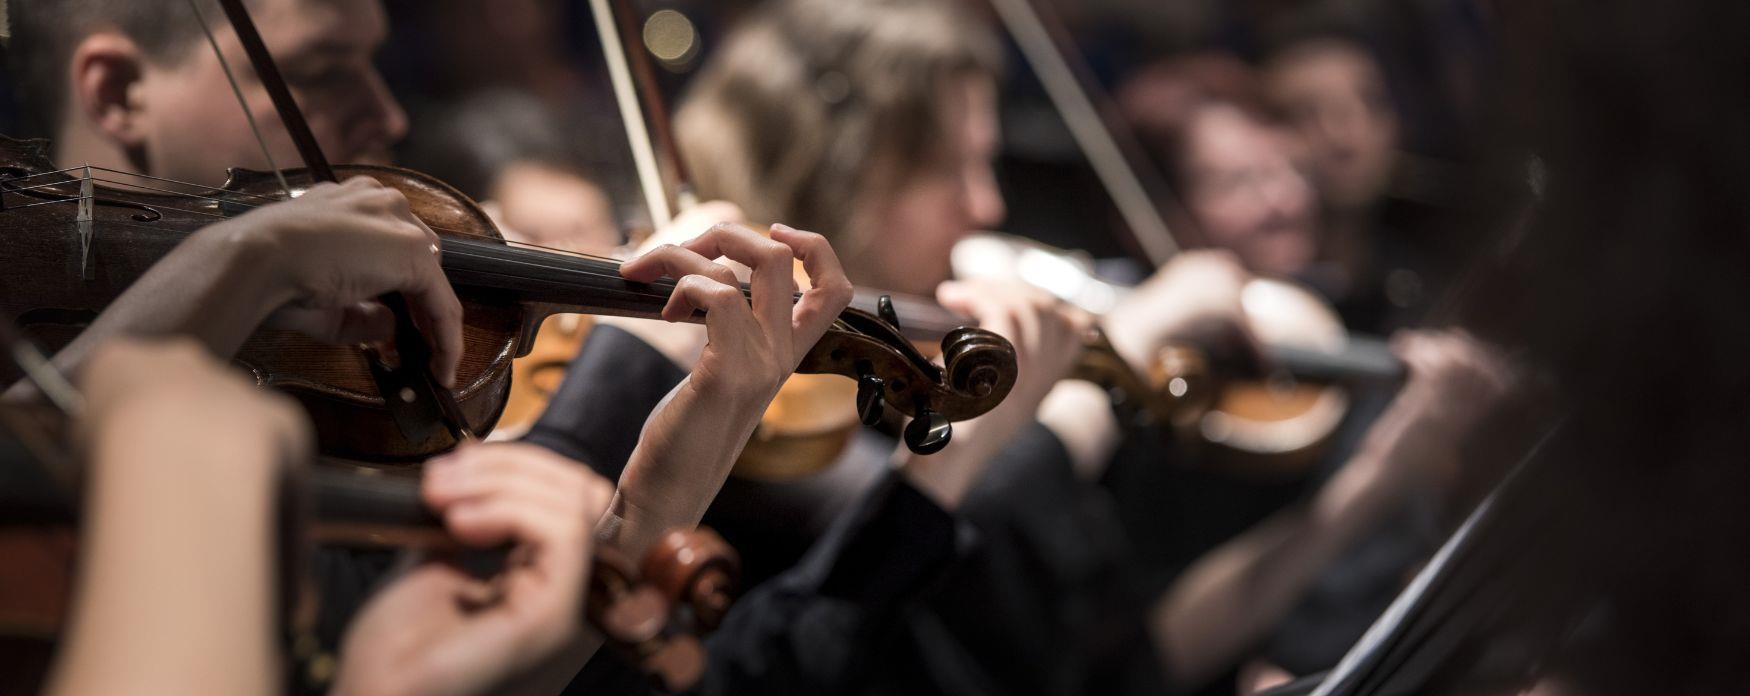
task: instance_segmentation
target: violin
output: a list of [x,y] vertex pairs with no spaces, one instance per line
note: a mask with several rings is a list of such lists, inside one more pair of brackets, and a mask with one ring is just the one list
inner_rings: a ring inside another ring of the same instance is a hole
[[[1261,477],[1282,477],[1298,471],[1334,432],[1347,406],[1346,386],[1401,381],[1402,365],[1379,340],[1346,336],[1335,316],[1295,286],[1260,279],[1244,292],[1249,316],[1270,312],[1282,320],[1265,327],[1294,326],[1294,330],[1261,335],[1272,366],[1185,343],[1168,344],[1154,355],[1145,371],[1135,370],[1097,328],[1084,337],[1084,349],[1068,378],[1091,382],[1105,390],[1121,423],[1131,428],[1156,429],[1178,441],[1218,447],[1232,466]],[[831,465],[860,421],[879,420],[879,414],[859,413],[845,406],[856,392],[854,383],[798,375],[786,383],[737,463],[737,475],[774,481],[803,476]],[[927,299],[859,290],[851,306],[877,313],[912,340],[924,345],[959,327],[975,323]],[[1082,286],[1088,297],[1117,297],[1125,290],[1089,275],[1077,281],[1102,284],[1097,290]],[[1042,265],[1011,263],[1000,254],[980,253],[978,258],[1008,269]],[[970,239],[1035,247],[1034,243],[980,235]],[[1034,283],[1049,287],[1066,287],[1061,276],[1054,282]]]
[[[1222,461],[1249,474],[1278,478],[1295,473],[1311,463],[1338,428],[1349,408],[1349,388],[1372,384],[1395,385],[1404,380],[1405,368],[1381,338],[1349,335],[1335,312],[1312,292],[1287,281],[1254,277],[1240,290],[1245,327],[1265,354],[1254,359],[1183,345],[1170,345],[1154,358],[1141,387],[1184,393],[1190,384],[1205,387],[1197,398],[1180,400],[1197,407],[1158,413],[1148,423],[1173,426],[1183,441],[1210,445],[1222,455]],[[1003,278],[1031,284],[1098,316],[1108,311],[1130,290],[1097,277],[1087,260],[1030,240],[988,233],[969,236],[954,248],[952,262],[957,276]],[[1136,400],[1135,393],[1113,392],[1117,405]],[[1105,385],[1099,374],[1078,369],[1077,376]],[[1142,395],[1144,408],[1157,407],[1159,397]],[[1187,365],[1196,365],[1201,371],[1186,376]]]
[[[70,609],[77,555],[77,494],[61,483],[79,468],[59,438],[66,429],[66,416],[46,408],[9,405],[0,407],[0,476],[9,483],[0,499],[0,551],[8,560],[0,569],[0,642],[30,653],[29,646],[48,647],[61,634]],[[611,547],[598,547],[593,557],[585,616],[579,617],[605,636],[608,646],[672,691],[691,687],[703,673],[704,655],[699,636],[717,628],[728,609],[739,568],[739,555],[713,531],[703,529],[669,532],[637,564]],[[369,469],[323,465],[310,468],[289,485],[284,505],[293,511],[287,520],[309,520],[281,536],[299,545],[285,550],[281,563],[295,567],[303,547],[414,549],[473,558],[482,552],[467,551],[446,533],[442,521],[422,505],[418,479]],[[312,681],[324,682],[333,660],[316,652],[314,641],[299,639],[292,646]],[[312,635],[315,597],[303,597],[286,619],[295,636]],[[47,666],[8,663],[7,675],[38,674]],[[481,563],[497,566],[505,561],[503,551],[483,553]],[[311,587],[286,569],[287,587]]]
[[[766,480],[785,480],[811,475],[831,465],[845,448],[858,424],[881,424],[884,415],[868,410],[847,408],[845,403],[867,404],[869,387],[841,380],[797,374],[785,382],[737,462],[734,473],[742,477]],[[1172,425],[1186,414],[1203,410],[1211,399],[1207,361],[1194,349],[1175,347],[1163,351],[1153,371],[1140,375],[1121,357],[1097,327],[1084,337],[1085,349],[1068,378],[1090,381],[1108,392],[1121,419],[1132,426]],[[922,347],[958,328],[974,324],[974,320],[943,308],[931,299],[858,290],[851,306],[877,313]]]
[[[1402,379],[1403,367],[1378,339],[1347,336],[1340,320],[1326,302],[1298,285],[1275,279],[1254,279],[1241,291],[1245,326],[1277,364],[1258,380],[1224,379],[1214,404],[1201,414],[1184,414],[1178,429],[1218,449],[1219,461],[1249,474],[1277,477],[1296,475],[1312,463],[1346,416],[1351,402],[1341,385],[1364,381],[1396,382]],[[1069,33],[1047,5],[1026,0],[990,0],[993,10],[1050,99],[1123,221],[1117,228],[1122,242],[1151,267],[1158,268],[1180,249],[1158,206],[1175,202],[1163,177],[1141,153],[1141,147],[1074,49]],[[1052,276],[1041,287],[1098,314],[1115,302],[1123,290],[1101,281],[1057,250],[1017,240],[986,236],[967,239],[955,251],[956,267],[975,267],[1039,283],[1019,268],[1023,255]]]
[[[0,212],[14,233],[14,255],[6,273],[0,317],[14,321],[52,346],[67,340],[185,236],[209,224],[297,194],[314,183],[365,175],[406,195],[414,215],[442,237],[442,265],[464,307],[464,351],[454,392],[437,386],[427,367],[429,352],[397,295],[382,298],[397,316],[398,365],[348,347],[325,345],[292,332],[264,329],[245,342],[236,359],[264,385],[279,388],[301,401],[315,424],[322,453],[335,458],[382,463],[416,462],[490,431],[505,408],[513,359],[528,353],[543,318],[562,312],[658,319],[675,282],[634,283],[620,278],[618,261],[508,243],[476,202],[433,177],[397,167],[328,164],[240,2],[221,1],[307,167],[270,173],[233,168],[225,185],[216,189],[157,179],[135,185],[97,166],[58,170],[48,161],[46,142],[0,138]],[[878,404],[913,419],[904,439],[916,452],[931,453],[947,445],[955,422],[978,416],[1000,403],[1014,383],[1014,347],[997,335],[971,328],[944,336],[939,368],[874,315],[848,309],[803,359],[797,371],[879,381]]]
[[[53,645],[66,623],[74,586],[83,468],[69,439],[71,418],[83,409],[84,399],[15,328],[0,322],[0,341],[45,398],[46,404],[0,404],[0,497],[0,549],[9,560],[0,571],[0,643],[11,647],[0,660],[6,680],[41,680]],[[584,617],[604,637],[607,645],[670,690],[688,689],[703,675],[704,653],[698,637],[715,629],[726,615],[739,571],[739,556],[720,536],[705,528],[667,533],[636,563],[605,544],[594,549]],[[502,549],[483,552],[465,548],[448,534],[442,520],[424,505],[417,477],[362,467],[319,465],[295,470],[282,488],[281,589],[291,650],[307,672],[299,677],[320,685],[332,674],[333,658],[319,654],[313,628],[317,598],[310,583],[298,581],[303,554],[310,546],[411,549],[470,557],[478,568],[498,567],[509,561]]]
[[[14,233],[15,255],[9,265],[0,314],[51,344],[66,341],[183,238],[202,227],[277,199],[273,175],[237,169],[224,187],[201,194],[143,192],[128,187],[112,172],[91,168],[62,173],[47,163],[45,142],[0,138],[0,213]],[[526,353],[541,319],[560,311],[657,319],[675,282],[635,283],[620,278],[616,261],[524,248],[504,242],[478,205],[441,182],[410,170],[364,165],[335,167],[337,174],[368,176],[406,194],[416,215],[443,236],[443,265],[463,304],[465,354],[459,366],[455,399],[470,430],[488,433],[506,404],[512,359]],[[799,371],[881,379],[881,402],[939,432],[908,440],[919,449],[945,446],[949,423],[978,416],[998,404],[1014,382],[1013,347],[996,335],[972,329],[944,337],[945,367],[937,367],[877,317],[849,309],[800,363]],[[266,329],[249,338],[236,358],[263,385],[277,387],[302,401],[316,425],[324,455],[376,463],[420,460],[454,446],[458,439],[437,424],[436,413],[409,421],[383,400],[370,362],[350,347],[325,345],[292,332]],[[291,170],[287,179],[308,181],[307,173]]]

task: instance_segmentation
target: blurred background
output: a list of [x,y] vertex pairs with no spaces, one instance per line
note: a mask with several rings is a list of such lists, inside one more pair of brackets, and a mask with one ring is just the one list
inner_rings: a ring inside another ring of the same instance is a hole
[[[1384,216],[1403,235],[1434,234],[1418,216],[1442,204],[1441,173],[1465,157],[1491,60],[1490,3],[1485,0],[1035,0],[1049,19],[1066,31],[1081,61],[1127,121],[1146,136],[1178,85],[1212,83],[1250,99],[1271,87],[1298,92],[1292,104],[1271,100],[1278,126],[1298,129],[1296,161],[1320,186],[1328,215],[1351,218],[1359,206],[1377,218],[1387,203],[1423,208]],[[402,144],[401,164],[431,172],[483,200],[504,191],[537,191],[571,202],[579,229],[604,239],[650,226],[587,0],[389,0],[393,29],[379,64],[411,117],[410,137]],[[1000,100],[1003,139],[996,172],[1010,210],[1003,230],[1109,258],[1133,253],[1114,231],[1112,205],[1051,102],[1005,32],[1010,54]],[[635,0],[644,45],[656,59],[661,89],[672,106],[736,20],[758,4],[749,0]],[[0,80],[0,131],[17,136],[45,136],[20,120],[9,80]],[[1400,299],[1416,294],[1417,279],[1403,278]],[[993,14],[983,0],[962,0],[981,15]]]

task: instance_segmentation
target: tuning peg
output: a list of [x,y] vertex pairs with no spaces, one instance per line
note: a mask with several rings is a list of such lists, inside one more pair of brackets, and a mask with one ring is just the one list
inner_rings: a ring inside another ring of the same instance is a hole
[[660,635],[667,621],[669,610],[669,603],[656,588],[646,585],[639,586],[614,599],[602,614],[602,630],[610,638],[623,644],[636,645],[654,639]]
[[952,424],[948,419],[939,413],[927,408],[920,408],[918,414],[904,430],[904,439],[908,447],[912,452],[923,455],[933,454],[941,450],[949,443],[952,433]]
[[881,422],[885,408],[885,381],[871,374],[865,373],[858,380],[856,402],[859,418],[864,425],[873,426]]
[[897,330],[901,327],[890,295],[883,294],[877,299],[877,316]]
[[642,660],[642,668],[649,674],[668,692],[686,691],[697,685],[702,677],[707,657],[703,646],[697,638],[682,634],[669,639],[658,649]]

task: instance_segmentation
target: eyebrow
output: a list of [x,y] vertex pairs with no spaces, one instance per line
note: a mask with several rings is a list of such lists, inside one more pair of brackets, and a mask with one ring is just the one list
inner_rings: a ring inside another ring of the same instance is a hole
[[346,54],[363,53],[367,55],[373,55],[380,46],[376,44],[364,45],[331,37],[325,37],[294,52],[284,56],[284,60],[296,60],[332,54]]
[[311,56],[320,56],[320,54],[347,54],[351,52],[359,51],[359,45],[336,38],[323,38],[314,44],[306,45],[296,53],[299,54],[311,54]]

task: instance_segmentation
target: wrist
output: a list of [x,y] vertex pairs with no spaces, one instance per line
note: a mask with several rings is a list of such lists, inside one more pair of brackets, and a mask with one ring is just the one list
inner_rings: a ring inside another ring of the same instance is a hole
[[957,509],[974,479],[974,466],[946,450],[934,455],[920,455],[901,449],[896,467],[906,482],[944,510],[952,512]]
[[207,408],[202,395],[190,390],[160,390],[145,394],[146,398],[124,399],[110,405],[89,425],[98,456],[99,467],[139,467],[142,460],[164,462],[151,468],[166,476],[173,471],[192,480],[223,482],[225,487],[236,486],[239,492],[271,489],[285,463],[281,458],[297,445],[258,411],[245,409],[231,410]]
[[745,426],[747,434],[751,435],[753,430],[760,422],[765,412],[783,386],[783,379],[775,383],[756,384],[746,380],[732,380],[719,377],[717,371],[703,371],[696,369],[677,386],[675,401],[680,401],[683,397],[693,402],[708,405],[726,416],[729,424],[736,426]]
[[1154,330],[1151,321],[1133,321],[1109,316],[1102,323],[1102,329],[1117,354],[1139,372],[1145,374],[1154,358],[1154,354],[1164,342],[1164,334]]
[[274,225],[242,224],[247,218],[240,219],[202,229],[190,237],[187,243],[204,246],[205,253],[199,257],[210,259],[219,268],[228,292],[248,298],[253,306],[259,309],[261,318],[307,294],[300,279],[293,274],[293,264],[287,263],[286,245]]
[[682,381],[656,408],[618,482],[617,492],[608,516],[633,531],[634,536],[697,523],[721,487],[761,417],[764,403],[713,386],[695,374]]
[[92,461],[98,478],[129,488],[145,490],[141,477],[172,481],[179,493],[171,498],[176,506],[229,510],[238,515],[249,515],[251,510],[264,509],[278,489],[283,465],[279,444],[271,433],[247,430],[228,430],[195,437],[165,417],[117,416],[101,426],[94,444]]

